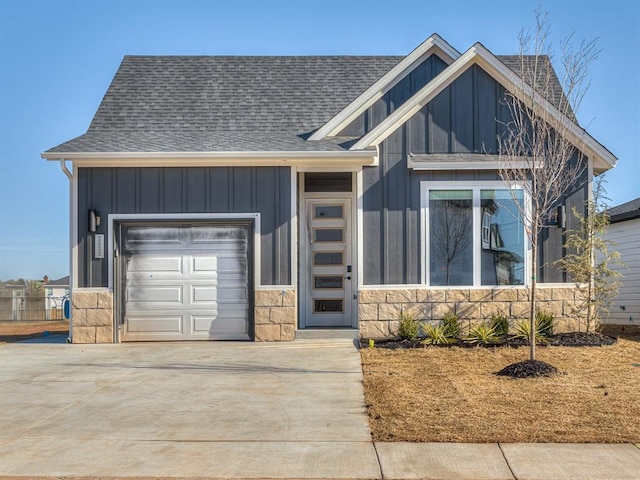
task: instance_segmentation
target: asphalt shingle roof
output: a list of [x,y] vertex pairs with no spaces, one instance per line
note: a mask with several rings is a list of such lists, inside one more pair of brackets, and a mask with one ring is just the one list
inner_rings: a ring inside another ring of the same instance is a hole
[[195,56],[126,56],[118,70],[86,134],[49,150],[53,152],[128,151],[257,151],[280,150],[285,151],[340,150],[339,142],[305,142],[305,135],[320,127],[400,61],[404,57],[310,56],[305,57]]
[[616,223],[622,221],[636,218],[640,218],[640,197],[620,205],[611,208],[607,210],[607,212],[611,219],[611,223]]
[[[86,133],[49,150],[54,153],[104,152],[329,151],[341,151],[348,147],[343,138],[309,142],[305,140],[311,132],[322,126],[401,60],[402,56],[125,56]],[[508,67],[517,72],[521,69],[517,56],[498,56]]]

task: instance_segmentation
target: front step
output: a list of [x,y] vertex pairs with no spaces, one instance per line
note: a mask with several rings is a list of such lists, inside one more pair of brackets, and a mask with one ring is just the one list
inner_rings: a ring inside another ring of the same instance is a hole
[[319,328],[306,328],[308,329],[296,330],[296,339],[358,339],[358,329],[341,329]]

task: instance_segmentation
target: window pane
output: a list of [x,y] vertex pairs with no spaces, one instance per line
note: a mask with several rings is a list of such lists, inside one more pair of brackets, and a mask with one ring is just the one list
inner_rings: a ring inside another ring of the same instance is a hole
[[438,286],[453,285],[473,285],[473,259],[472,250],[473,246],[472,211],[472,190],[430,190],[429,195],[430,256],[430,284]]
[[343,278],[340,274],[336,276],[314,276],[314,289],[343,289]]
[[342,242],[343,238],[343,230],[338,228],[338,229],[314,229],[315,235],[315,241],[320,242]]
[[314,313],[341,313],[343,310],[343,300],[339,299],[324,299],[320,300],[314,300]]
[[336,205],[332,206],[315,206],[315,218],[343,218],[343,207],[340,205]]
[[343,257],[341,252],[318,252],[314,254],[314,265],[343,265]]
[[[524,231],[517,205],[522,205],[524,193],[520,190],[512,192],[505,190],[481,190],[481,197],[481,281],[482,285],[524,285],[524,250],[525,244]],[[517,204],[514,200],[511,193],[516,195]]]

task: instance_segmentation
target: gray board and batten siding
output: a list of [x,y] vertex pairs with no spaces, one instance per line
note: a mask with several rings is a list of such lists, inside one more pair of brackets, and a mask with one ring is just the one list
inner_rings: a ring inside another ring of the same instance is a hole
[[[241,213],[259,213],[261,229],[260,236],[260,284],[265,285],[290,285],[291,217],[291,176],[289,167],[220,167],[146,168],[78,168],[78,212],[87,212],[90,208],[98,211],[103,220],[96,233],[107,233],[107,214]],[[79,272],[78,287],[106,287],[108,283],[108,259],[94,259],[89,245],[93,237],[88,231],[87,216],[80,214],[78,220]]]
[[[475,64],[380,144],[380,165],[376,167],[365,167],[363,173],[363,189],[364,285],[388,285],[419,284],[424,261],[420,254],[421,223],[420,218],[420,181],[442,181],[444,186],[450,181],[500,181],[499,173],[494,170],[419,171],[407,168],[407,156],[411,153],[483,153],[496,154],[498,147],[497,139],[511,115],[505,101],[505,89],[481,68]],[[425,84],[443,68],[444,62],[433,56],[410,76],[396,86],[348,127],[348,133],[365,133],[379,123]],[[538,280],[544,282],[561,282],[565,280],[561,271],[549,264],[563,255],[563,229],[551,227],[543,230],[540,239]],[[587,171],[575,191],[565,197],[567,212],[574,206],[582,209],[587,193]],[[567,229],[577,228],[573,215],[567,214]]]

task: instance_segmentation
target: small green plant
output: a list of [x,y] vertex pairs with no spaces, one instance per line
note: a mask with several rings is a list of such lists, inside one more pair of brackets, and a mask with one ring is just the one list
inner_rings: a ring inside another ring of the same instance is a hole
[[489,324],[494,330],[496,336],[503,336],[507,334],[509,330],[509,321],[506,315],[501,312],[492,313]]
[[[514,337],[517,338],[526,340],[527,342],[530,340],[531,330],[531,325],[529,319],[521,319],[516,322],[515,326],[515,330]],[[535,338],[536,343],[546,343],[546,339],[540,332],[536,327]]]
[[536,311],[536,331],[541,335],[546,337],[554,334],[554,324],[555,320],[554,316],[550,313],[545,311]]
[[375,345],[375,340],[371,338],[368,341],[368,345],[369,349],[374,349]]
[[461,328],[459,318],[455,313],[450,311],[445,314],[442,323],[444,326],[445,332],[447,337],[454,339],[459,337]]
[[489,322],[483,322],[473,326],[470,331],[468,336],[464,338],[464,341],[476,345],[487,345],[499,342],[499,336],[497,335],[495,327]]
[[425,337],[421,343],[431,345],[443,345],[452,343],[456,340],[447,333],[446,327],[444,323],[440,323],[436,325],[426,324],[422,324],[422,330]]
[[417,320],[411,314],[400,311],[399,331],[399,335],[401,340],[411,340],[417,337],[419,329],[419,324]]

